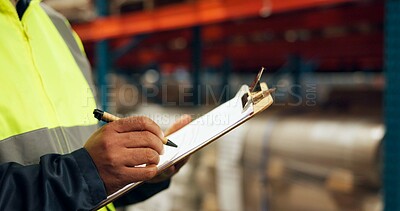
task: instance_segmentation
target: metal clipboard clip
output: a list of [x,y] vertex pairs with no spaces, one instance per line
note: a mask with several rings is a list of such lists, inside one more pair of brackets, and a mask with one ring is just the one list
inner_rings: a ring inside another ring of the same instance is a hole
[[260,81],[261,78],[265,68],[263,66],[260,71],[258,73],[251,85],[249,86],[249,90],[241,97],[243,109],[242,112],[246,111],[251,105],[255,105],[265,98],[270,96],[272,92],[274,92],[277,88],[273,88],[269,89],[266,83]]

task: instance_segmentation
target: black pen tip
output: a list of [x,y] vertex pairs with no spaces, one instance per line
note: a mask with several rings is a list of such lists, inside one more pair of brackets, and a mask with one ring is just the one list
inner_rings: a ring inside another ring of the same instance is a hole
[[170,146],[175,147],[177,148],[178,146],[174,143],[168,139],[166,145]]
[[94,109],[93,113],[95,118],[99,120],[99,121],[102,120],[103,114],[104,116],[104,111],[103,111],[99,109]]

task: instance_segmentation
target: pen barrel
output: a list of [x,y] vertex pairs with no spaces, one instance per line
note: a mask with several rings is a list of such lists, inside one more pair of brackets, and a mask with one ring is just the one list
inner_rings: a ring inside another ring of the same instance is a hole
[[[103,111],[99,109],[94,109],[93,113],[96,119],[109,123],[110,122],[116,121],[120,119],[120,118],[109,113]],[[161,139],[163,144],[174,147],[178,147],[177,145],[165,137]]]
[[105,111],[102,117],[102,120],[108,122],[116,121],[120,119],[119,117],[113,115],[106,112]]
[[164,144],[167,144],[168,140],[165,136],[162,140],[163,145]]
[[[104,121],[107,122],[111,122],[119,120],[120,118],[109,113],[105,112],[104,112],[102,117],[100,118]],[[167,144],[169,140],[165,137],[162,140],[163,144]]]

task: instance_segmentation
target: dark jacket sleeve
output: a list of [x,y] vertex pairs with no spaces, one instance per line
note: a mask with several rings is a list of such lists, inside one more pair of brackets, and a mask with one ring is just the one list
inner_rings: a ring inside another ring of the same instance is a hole
[[91,158],[85,149],[82,148],[66,155],[49,154],[41,157],[39,164],[35,165],[23,166],[16,163],[5,163],[0,165],[0,210],[89,210],[101,201],[106,198],[106,191],[103,183]]
[[145,183],[139,186],[131,191],[130,192],[114,201],[114,205],[117,207],[125,206],[143,201],[153,196],[161,191],[166,189],[169,187],[170,181],[171,180],[166,180],[166,181],[158,183]]

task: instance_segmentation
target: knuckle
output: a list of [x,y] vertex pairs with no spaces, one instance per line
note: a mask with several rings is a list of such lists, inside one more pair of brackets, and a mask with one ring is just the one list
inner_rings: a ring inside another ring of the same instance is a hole
[[104,162],[108,164],[107,165],[114,167],[116,166],[116,162],[118,159],[116,158],[116,154],[112,143],[110,142],[112,141],[103,141],[101,145]]
[[163,147],[164,147],[162,142],[160,141],[156,141],[153,148],[155,150],[159,153],[161,153],[163,151]]
[[156,167],[152,167],[150,168],[146,168],[146,171],[144,173],[145,180],[147,180],[151,179],[157,175],[157,169]]
[[140,117],[140,122],[143,129],[144,130],[150,127],[152,127],[157,126],[159,129],[158,125],[151,119],[145,116],[140,116],[139,119]]
[[148,131],[143,131],[143,136],[147,146],[160,153],[162,150],[163,145],[161,141],[155,135]]
[[109,153],[104,153],[104,158],[103,158],[105,165],[109,166],[110,167],[115,168],[116,166],[115,159],[113,153],[111,153],[107,152]]
[[137,123],[140,128],[142,128],[142,130],[144,130],[148,121],[147,118],[148,120],[148,118],[144,116],[141,116],[137,117]]
[[160,157],[156,152],[155,155],[153,159],[155,159],[152,161],[156,164],[158,164],[160,160]]
[[145,154],[146,158],[149,163],[158,163],[159,159],[159,154],[153,150],[149,149],[146,149]]
[[150,124],[154,122],[149,118],[145,116],[141,116],[141,119],[144,124]]
[[102,140],[101,145],[103,149],[103,150],[107,152],[112,150],[113,145],[111,140],[107,137],[106,137]]

